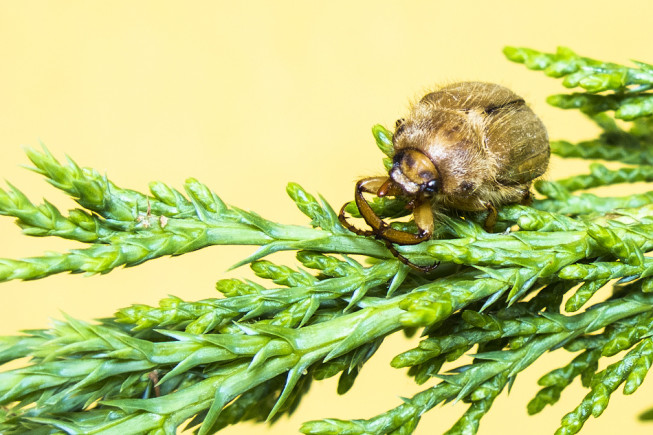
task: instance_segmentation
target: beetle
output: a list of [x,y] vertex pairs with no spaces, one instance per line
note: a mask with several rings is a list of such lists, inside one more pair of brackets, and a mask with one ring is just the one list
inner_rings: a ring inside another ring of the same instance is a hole
[[[397,121],[392,141],[394,150],[393,163],[388,176],[363,178],[357,182],[355,188],[355,202],[360,213],[372,230],[361,230],[348,223],[345,214],[345,205],[340,211],[339,220],[346,227],[357,234],[375,237],[383,241],[392,253],[405,264],[422,271],[432,270],[439,264],[420,266],[413,263],[397,252],[392,244],[413,245],[430,239],[434,230],[433,209],[444,209],[474,212],[489,211],[484,227],[489,232],[497,221],[497,208],[510,203],[530,203],[530,188],[533,180],[546,172],[551,152],[546,128],[522,98],[506,87],[497,84],[481,82],[460,82],[448,85],[427,94],[410,109],[409,115]],[[363,193],[375,194],[380,197],[391,196],[406,198],[418,229],[417,234],[393,229],[372,210]]]

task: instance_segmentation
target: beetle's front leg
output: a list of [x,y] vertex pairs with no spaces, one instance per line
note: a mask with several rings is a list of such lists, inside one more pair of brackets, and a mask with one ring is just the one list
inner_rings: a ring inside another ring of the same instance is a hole
[[414,220],[419,230],[418,236],[430,238],[433,233],[434,229],[434,220],[433,211],[431,205],[429,201],[425,201],[414,209]]
[[396,232],[400,234],[401,238],[396,237],[393,239],[384,235],[384,240],[389,250],[403,263],[413,268],[422,272],[429,272],[438,267],[439,262],[426,266],[421,266],[412,262],[398,252],[391,242],[402,244],[413,244],[406,242],[405,238],[410,238],[410,242],[415,238],[422,240],[427,240],[432,236],[434,229],[434,220],[431,205],[429,201],[425,201],[414,209],[414,220],[419,230],[417,235],[405,232]]
[[363,192],[368,192],[369,186],[377,187],[378,179],[365,179],[358,182],[356,186],[355,197],[355,201],[362,216],[368,225],[373,229],[372,234],[391,242],[406,245],[417,244],[429,239],[431,234],[427,232],[420,232],[420,234],[414,234],[403,231],[396,230],[392,228],[379,217],[373,210],[367,201],[363,196]]
[[[389,179],[388,177],[370,177],[359,181],[356,185],[356,199],[359,192],[364,192],[376,194]],[[355,227],[348,222],[345,216],[345,209],[348,203],[345,203],[341,209],[338,218],[342,225],[349,230],[359,235],[368,236],[372,236],[377,234],[377,231],[362,230]],[[372,215],[376,216],[376,215],[368,205],[369,211]],[[357,198],[356,203],[362,215],[362,211],[358,203],[358,199]],[[376,218],[382,222],[380,218]],[[365,219],[367,223],[367,218],[365,218]]]
[[375,237],[382,240],[390,251],[403,263],[417,270],[427,272],[436,268],[439,263],[427,266],[416,265],[400,254],[392,244],[410,245],[417,244],[429,239],[433,233],[434,225],[430,202],[426,201],[416,206],[413,210],[415,221],[419,229],[419,234],[414,234],[393,229],[376,214],[362,194],[371,193],[381,196],[395,196],[400,189],[387,177],[374,177],[361,180],[356,184],[355,195],[355,201],[361,215],[372,230],[368,231],[360,230],[349,224],[344,215],[346,204],[340,209],[339,220],[344,226],[356,234]]
[[356,187],[356,191],[359,191],[367,193],[377,194],[380,188],[389,181],[389,177],[370,177],[361,180],[357,182]]
[[414,222],[418,226],[419,232],[415,234],[404,231],[395,230],[383,223],[386,226],[380,230],[379,235],[385,240],[402,245],[410,245],[417,244],[430,239],[434,229],[433,213],[429,202],[425,201],[413,209]]
[[387,194],[394,194],[398,188],[391,183],[387,177],[372,177],[361,180],[356,184],[355,193],[355,202],[360,213],[364,220],[372,229],[372,231],[366,231],[357,229],[347,221],[344,214],[346,205],[341,208],[339,215],[339,220],[347,229],[360,235],[369,236],[373,235],[391,242],[406,245],[417,244],[429,239],[433,230],[432,213],[428,201],[416,207],[414,211],[417,223],[421,231],[417,234],[410,233],[393,229],[375,213],[366,199],[364,198],[363,193],[380,193],[384,196]]

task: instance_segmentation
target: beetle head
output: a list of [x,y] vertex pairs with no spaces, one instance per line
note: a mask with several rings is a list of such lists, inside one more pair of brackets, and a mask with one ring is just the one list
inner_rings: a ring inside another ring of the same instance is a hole
[[[435,166],[429,157],[419,150],[409,148],[399,151],[394,157],[393,166],[389,173],[390,177],[395,185],[402,190],[404,195],[417,199],[420,202],[430,198],[439,191],[441,183],[439,174]],[[378,196],[384,196],[390,193],[381,190]]]

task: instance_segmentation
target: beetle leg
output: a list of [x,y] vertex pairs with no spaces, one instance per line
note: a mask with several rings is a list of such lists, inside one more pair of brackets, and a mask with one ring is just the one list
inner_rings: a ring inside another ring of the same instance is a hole
[[434,220],[433,213],[430,202],[427,200],[422,203],[415,208],[413,212],[414,214],[414,220],[416,224],[419,229],[419,234],[430,238],[434,230]]
[[342,207],[339,213],[338,218],[340,222],[345,228],[354,233],[358,235],[367,236],[374,236],[376,232],[368,230],[362,230],[357,228],[348,222],[345,216],[345,209],[348,204],[349,203],[345,203]]
[[[360,212],[366,222],[375,230],[371,231],[379,238],[382,239],[390,252],[403,263],[414,269],[418,270],[425,273],[433,270],[439,265],[439,261],[429,266],[421,266],[413,263],[398,252],[392,243],[407,245],[417,244],[430,238],[434,227],[432,210],[429,202],[425,201],[414,209],[414,217],[420,231],[418,234],[410,233],[393,229],[374,213],[362,194],[363,186],[358,187],[363,182],[359,182],[357,186],[355,199]],[[383,184],[382,189],[396,189],[391,184],[389,188],[387,182]]]
[[497,221],[497,218],[498,214],[497,209],[490,203],[488,202],[484,205],[486,205],[488,211],[488,215],[485,221],[484,227],[485,231],[490,232],[491,232]]
[[426,273],[436,269],[439,266],[440,262],[436,262],[430,265],[426,266],[421,266],[414,263],[409,260],[404,256],[400,254],[390,241],[384,239],[384,242],[387,248],[399,261],[408,266],[416,270]]
[[421,231],[419,234],[413,234],[408,232],[396,230],[392,228],[379,217],[372,209],[368,202],[363,196],[363,192],[366,191],[366,181],[371,179],[365,179],[358,182],[356,186],[355,197],[355,201],[362,216],[368,225],[373,228],[373,233],[380,238],[388,240],[391,242],[406,245],[410,245],[417,244],[429,239],[431,235],[430,233]]
[[[412,237],[418,237],[426,239],[430,238],[434,229],[433,213],[431,207],[430,202],[426,201],[414,208],[414,219],[420,231],[417,235],[410,233],[397,231],[397,233],[401,233],[403,239],[405,239],[404,235]],[[439,262],[426,266],[420,266],[412,262],[398,252],[391,242],[394,242],[400,244],[410,244],[408,243],[402,243],[403,240],[397,241],[388,237],[384,237],[384,241],[387,247],[402,263],[407,265],[414,269],[418,270],[425,273],[433,270],[438,267]]]
[[359,189],[363,192],[375,194],[381,189],[381,187],[388,183],[390,179],[387,177],[370,177],[360,180],[356,185],[357,192]]
[[[356,186],[356,192],[358,192],[359,188],[366,192],[376,194],[390,179],[386,177],[371,177],[359,181]],[[377,234],[377,231],[363,230],[359,229],[349,223],[345,216],[345,208],[349,203],[345,203],[341,209],[338,218],[342,225],[349,230],[359,235],[368,236],[373,236]]]
[[525,189],[523,195],[523,196],[520,202],[521,205],[529,206],[532,204],[533,200],[533,196],[530,190],[531,189]]
[[391,196],[397,196],[403,193],[401,189],[391,178],[387,178],[387,179],[376,192],[371,193],[376,193],[378,197]]
[[355,201],[360,213],[368,225],[372,227],[372,231],[359,230],[348,223],[344,215],[344,205],[339,214],[339,221],[347,228],[356,234],[368,236],[374,235],[394,243],[408,245],[417,244],[429,239],[432,233],[433,228],[432,217],[431,213],[429,224],[429,215],[425,212],[427,207],[430,214],[430,205],[426,203],[415,208],[416,215],[420,216],[418,224],[420,227],[420,233],[414,234],[393,229],[376,214],[363,196],[363,192],[376,193],[381,189],[384,191],[394,191],[396,187],[387,184],[387,178],[381,177],[373,177],[361,180],[356,184],[355,193]]
[[341,224],[350,231],[358,235],[367,236],[372,236],[376,235],[375,231],[367,230],[362,230],[356,227],[348,222],[345,216],[345,209],[348,204],[349,203],[345,203],[342,207],[339,213],[338,218]]
[[[382,221],[383,227],[379,229],[378,235],[390,242],[402,245],[410,245],[417,244],[430,239],[434,228],[433,215],[430,203],[426,201],[414,208],[413,213],[415,222],[419,229],[418,234],[410,233],[405,231],[395,230],[390,227]],[[375,227],[370,224],[373,228]]]
[[416,244],[429,239],[433,231],[433,214],[428,201],[417,206],[414,210],[415,221],[420,229],[418,235],[393,229],[376,214],[363,196],[363,193],[375,193],[381,196],[389,195],[393,196],[399,193],[398,188],[390,179],[383,177],[373,177],[361,180],[356,184],[355,195],[355,201],[360,213],[368,225],[372,227],[371,231],[360,230],[349,223],[345,216],[346,203],[341,209],[339,215],[339,221],[348,229],[357,234],[367,236],[374,236],[382,240],[390,252],[403,263],[414,269],[425,273],[433,270],[440,264],[438,262],[428,266],[421,266],[413,263],[398,252],[392,243],[408,245]]

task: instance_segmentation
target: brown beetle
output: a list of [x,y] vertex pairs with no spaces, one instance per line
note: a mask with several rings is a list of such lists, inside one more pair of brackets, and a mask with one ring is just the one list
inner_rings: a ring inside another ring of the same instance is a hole
[[[477,82],[461,82],[446,86],[425,96],[412,107],[408,116],[397,121],[393,139],[394,153],[393,164],[388,177],[371,177],[360,180],[355,186],[355,201],[361,215],[372,230],[364,231],[357,229],[347,222],[342,208],[339,217],[344,226],[358,234],[374,236],[384,241],[393,254],[406,264],[423,271],[433,270],[437,265],[418,267],[397,252],[392,243],[403,245],[417,244],[430,239],[434,228],[433,208],[469,211],[489,211],[485,226],[488,231],[496,224],[497,208],[505,204],[530,201],[530,188],[532,181],[546,171],[550,155],[547,132],[542,122],[525,103],[523,99],[505,87],[496,84]],[[371,193],[380,196],[402,196],[407,198],[419,231],[415,234],[394,229],[376,215],[362,194]]]

